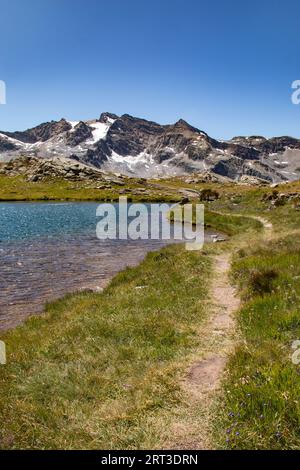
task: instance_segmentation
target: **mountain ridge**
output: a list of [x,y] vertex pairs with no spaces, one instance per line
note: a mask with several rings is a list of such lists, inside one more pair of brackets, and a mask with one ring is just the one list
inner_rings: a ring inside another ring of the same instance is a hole
[[0,131],[0,161],[6,162],[21,156],[29,156],[43,159],[66,158],[100,169],[129,176],[150,177],[172,176],[208,172],[226,177],[233,180],[239,180],[242,176],[247,175],[269,182],[296,180],[300,178],[300,139],[287,136],[268,138],[261,136],[236,136],[229,140],[218,140],[211,137],[205,132],[191,125],[181,118],[173,124],[162,125],[158,123],[126,114],[119,116],[113,113],[103,112],[98,119],[83,121],[69,121],[63,118],[58,121],[50,121],[26,130],[13,132]]

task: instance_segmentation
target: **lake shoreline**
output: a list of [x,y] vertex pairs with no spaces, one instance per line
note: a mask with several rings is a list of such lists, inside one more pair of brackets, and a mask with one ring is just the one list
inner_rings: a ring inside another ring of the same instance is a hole
[[[43,316],[47,304],[61,300],[66,296],[75,295],[82,293],[102,293],[110,284],[116,276],[124,271],[128,268],[134,268],[142,264],[148,254],[158,252],[164,247],[160,246],[149,250],[144,250],[143,253],[138,256],[138,258],[125,265],[120,265],[119,269],[114,270],[111,274],[101,278],[95,279],[87,283],[83,282],[80,286],[65,290],[65,291],[55,294],[55,293],[35,306],[35,310],[32,313],[23,315],[20,320],[20,313],[18,313],[18,307],[16,307],[15,315],[2,319],[0,318],[0,335],[20,326],[29,319],[35,316]],[[221,232],[211,231],[205,233],[208,238],[205,243],[209,243],[213,242],[213,236],[224,236]],[[168,245],[177,244],[181,246],[182,242],[173,242]],[[130,252],[129,246],[127,252],[123,254],[127,257]],[[34,308],[30,306],[30,311]],[[28,306],[31,304],[28,300]]]
[[[156,251],[171,243],[182,243],[182,241],[166,240],[116,240],[106,241],[97,239],[95,232],[97,202],[92,203],[86,201],[82,203],[56,202],[41,203],[0,203],[0,213],[3,223],[0,247],[2,287],[0,295],[0,331],[6,331],[17,326],[30,316],[42,314],[47,303],[55,301],[68,294],[83,291],[100,291],[110,283],[114,276],[128,267],[138,266],[144,259],[148,252]],[[205,241],[210,242],[213,236],[224,236],[218,230],[206,230]],[[11,225],[11,229],[5,232],[5,226]],[[15,240],[16,232],[20,238]]]

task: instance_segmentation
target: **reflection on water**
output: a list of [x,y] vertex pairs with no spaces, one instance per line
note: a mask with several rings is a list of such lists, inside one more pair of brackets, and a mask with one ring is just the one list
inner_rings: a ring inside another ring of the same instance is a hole
[[1,284],[0,299],[0,330],[15,326],[31,314],[42,312],[44,303],[58,298],[67,293],[83,288],[91,288],[104,287],[112,276],[127,266],[134,266],[143,259],[146,253],[160,248],[170,242],[145,240],[97,240],[96,235],[96,213],[97,203],[69,203],[65,204],[41,203],[1,203],[0,208],[0,280]]

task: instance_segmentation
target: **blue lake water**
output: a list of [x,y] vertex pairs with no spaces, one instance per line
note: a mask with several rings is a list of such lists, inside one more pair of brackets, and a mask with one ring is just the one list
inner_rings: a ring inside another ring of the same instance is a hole
[[[7,241],[28,240],[43,237],[51,238],[64,237],[85,233],[95,234],[96,220],[96,210],[99,203],[82,202],[80,203],[0,203],[0,241]],[[119,207],[116,203],[115,208]]]
[[115,274],[126,267],[135,265],[141,261],[147,252],[158,249],[173,241],[149,240],[99,240],[96,236],[96,210],[99,203],[84,202],[80,203],[0,203],[0,330],[14,327],[30,315],[41,312],[45,303],[60,297],[66,293],[86,288],[101,290]]

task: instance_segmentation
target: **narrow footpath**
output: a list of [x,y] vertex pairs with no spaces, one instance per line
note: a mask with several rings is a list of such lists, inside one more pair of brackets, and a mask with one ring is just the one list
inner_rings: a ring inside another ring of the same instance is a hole
[[[174,439],[171,445],[172,449],[214,449],[211,441],[213,416],[221,383],[225,370],[228,358],[235,346],[237,338],[235,315],[240,306],[240,299],[235,288],[231,285],[229,277],[231,262],[231,253],[224,252],[214,257],[213,275],[212,277],[209,307],[212,313],[201,329],[199,350],[201,351],[201,357],[191,364],[182,383],[183,388],[188,398],[187,403],[187,417],[183,420],[179,420],[174,426]],[[265,219],[253,216],[253,219],[259,220],[264,227],[263,236],[265,240],[270,239],[272,232],[272,224]]]

